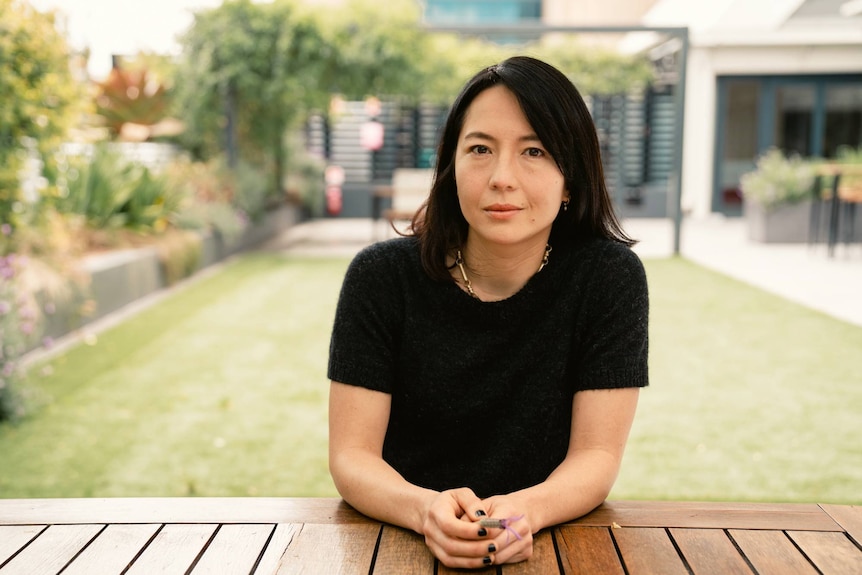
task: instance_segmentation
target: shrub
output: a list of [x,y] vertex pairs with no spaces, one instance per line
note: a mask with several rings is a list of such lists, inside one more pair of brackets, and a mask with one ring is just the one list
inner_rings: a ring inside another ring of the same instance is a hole
[[781,205],[797,203],[810,198],[816,171],[813,165],[807,162],[797,155],[785,156],[779,149],[771,148],[757,160],[755,171],[744,174],[741,178],[741,186],[745,199],[757,202],[766,209],[774,209]]

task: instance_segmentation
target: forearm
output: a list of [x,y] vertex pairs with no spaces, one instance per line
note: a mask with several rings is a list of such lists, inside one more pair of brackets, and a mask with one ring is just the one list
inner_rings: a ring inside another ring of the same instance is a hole
[[423,522],[431,502],[439,494],[435,491],[419,487],[410,483],[380,457],[360,449],[346,449],[330,455],[330,470],[337,489],[345,501],[362,513],[379,520],[410,529],[422,534]]
[[612,454],[602,450],[586,450],[567,457],[559,467],[543,482],[535,486],[510,494],[515,498],[523,502],[523,509],[529,510],[532,528],[535,533],[543,528],[569,521],[590,512],[604,501],[610,491],[617,476],[619,467],[619,459]]

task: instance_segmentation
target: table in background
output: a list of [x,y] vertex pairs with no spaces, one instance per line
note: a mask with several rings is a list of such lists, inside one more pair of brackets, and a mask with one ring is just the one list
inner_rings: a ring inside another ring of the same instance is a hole
[[[338,499],[304,498],[161,498],[152,499],[0,499],[0,575],[62,573],[66,575],[188,573],[246,574],[295,573],[327,574],[444,574],[454,572],[437,563],[419,535],[365,518]],[[539,532],[535,539],[533,559],[523,563],[472,571],[484,574],[678,574],[862,574],[862,507],[836,505],[656,502],[614,502],[609,502],[579,520]]]

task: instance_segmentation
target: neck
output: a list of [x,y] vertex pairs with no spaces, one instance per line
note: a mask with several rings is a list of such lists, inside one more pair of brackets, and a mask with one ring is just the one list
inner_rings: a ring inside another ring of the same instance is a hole
[[[525,244],[514,246],[489,246],[483,242],[473,241],[468,236],[468,241],[461,251],[464,270],[477,297],[484,301],[496,301],[508,298],[517,293],[542,266],[547,246],[547,239],[541,239]],[[465,287],[460,269],[456,266],[453,272],[460,286]]]

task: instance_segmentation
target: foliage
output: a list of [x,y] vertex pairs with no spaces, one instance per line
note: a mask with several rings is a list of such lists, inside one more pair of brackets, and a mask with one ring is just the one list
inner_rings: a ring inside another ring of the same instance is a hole
[[194,24],[183,40],[183,58],[178,75],[177,111],[187,128],[182,141],[198,158],[209,159],[223,150],[227,152],[229,165],[234,166],[238,156],[258,165],[268,165],[271,178],[270,192],[276,196],[281,193],[285,159],[282,138],[288,127],[302,117],[303,112],[313,107],[321,107],[327,100],[327,93],[316,80],[324,74],[330,48],[324,41],[316,24],[306,15],[301,14],[290,0],[279,0],[266,4],[257,4],[247,0],[230,0],[213,9],[196,13]]
[[99,94],[96,99],[96,111],[103,118],[112,135],[116,137],[122,134],[124,125],[133,124],[152,126],[165,118],[168,112],[170,103],[166,89],[147,69],[132,70],[113,68],[105,80],[98,84]]
[[82,215],[92,229],[109,230],[123,228],[144,232],[157,233],[166,230],[169,219],[179,206],[181,197],[168,185],[164,177],[154,174],[145,166],[128,161],[117,151],[104,143],[93,147],[92,155],[71,159],[64,175],[65,189],[55,203],[61,212]]
[[188,231],[180,230],[172,230],[159,238],[156,248],[166,284],[171,286],[180,280],[190,276],[199,268],[202,254],[202,242],[199,235]]
[[220,156],[205,163],[181,159],[174,162],[165,173],[169,185],[183,195],[183,200],[172,217],[172,223],[182,229],[213,230],[229,241],[238,236],[247,221],[256,219],[263,214],[266,204],[265,184],[258,171],[242,162],[235,170],[231,170]]
[[[862,147],[856,148],[849,146],[843,146],[838,149],[834,162],[838,165],[838,170],[843,172],[839,183],[841,187],[850,188],[854,190],[862,190]],[[852,171],[845,168],[852,166]]]
[[776,208],[781,205],[797,203],[810,198],[815,176],[815,169],[811,163],[806,161],[798,155],[785,156],[780,149],[771,148],[757,159],[756,170],[745,174],[741,178],[741,188],[745,199],[756,202],[766,209]]
[[323,216],[325,185],[325,161],[321,158],[312,155],[304,149],[295,133],[294,137],[288,139],[288,175],[286,181],[286,189],[288,198],[295,204],[303,206],[312,217]]
[[[20,418],[24,413],[24,404],[19,382],[23,376],[19,363],[19,359],[29,347],[37,331],[39,315],[31,298],[27,296],[20,287],[19,277],[22,267],[26,266],[26,259],[13,254],[0,257],[0,422]],[[3,224],[4,228],[3,233],[10,232],[11,225]]]
[[623,93],[644,88],[653,78],[653,68],[649,60],[642,56],[624,56],[607,49],[584,45],[575,38],[571,37],[565,40],[553,39],[539,43],[528,50],[533,55],[557,67],[569,77],[583,95],[606,95]]
[[427,57],[433,50],[428,36],[420,27],[420,4],[412,0],[391,0],[383,11],[378,2],[369,0],[349,0],[343,8],[335,12],[319,10],[315,15],[328,47],[329,58],[326,62],[326,75],[317,79],[321,89],[338,94],[350,100],[361,100],[371,96],[401,99],[416,102],[426,95],[426,63],[437,59]]
[[26,224],[25,215],[28,206],[21,200],[19,186],[19,173],[24,157],[20,154],[26,140],[35,144],[39,156],[46,157],[67,132],[84,102],[82,87],[74,79],[70,71],[70,55],[65,39],[56,31],[54,13],[39,13],[22,0],[0,0],[0,98],[0,221],[16,227]]

